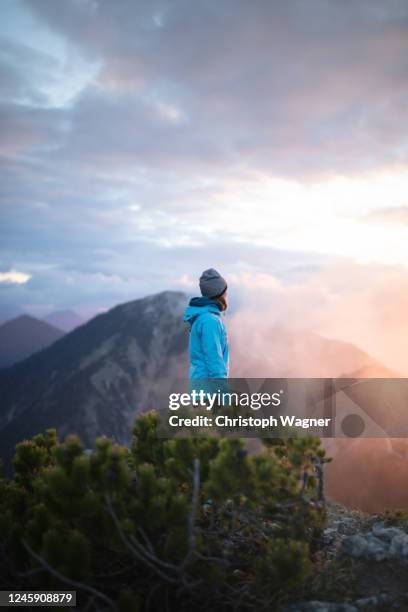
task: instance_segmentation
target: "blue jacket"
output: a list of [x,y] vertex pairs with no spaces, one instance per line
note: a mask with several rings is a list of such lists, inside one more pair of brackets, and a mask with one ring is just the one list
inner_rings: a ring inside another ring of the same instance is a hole
[[194,379],[219,378],[228,378],[229,356],[228,340],[225,326],[222,320],[220,309],[216,301],[206,297],[192,298],[185,310],[184,318],[191,326],[189,343],[190,365],[190,378]]

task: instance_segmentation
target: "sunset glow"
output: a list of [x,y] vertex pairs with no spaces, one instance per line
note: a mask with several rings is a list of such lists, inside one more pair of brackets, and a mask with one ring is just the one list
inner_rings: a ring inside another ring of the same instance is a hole
[[[37,313],[66,307],[90,313],[167,288],[195,292],[198,271],[217,265],[233,280],[234,304],[248,302],[248,293],[263,281],[274,293],[266,298],[270,306],[286,291],[303,294],[303,309],[321,314],[309,322],[317,330],[349,339],[354,332],[371,351],[370,338],[383,334],[373,349],[389,363],[401,363],[391,350],[399,336],[390,322],[375,330],[378,320],[360,315],[371,308],[372,294],[380,304],[387,298],[397,305],[403,301],[401,292],[408,279],[408,79],[406,60],[408,53],[408,5],[400,0],[351,3],[307,1],[265,3],[261,12],[248,2],[194,3],[121,2],[89,1],[57,3],[53,0],[4,0],[0,33],[1,194],[0,319],[28,311]],[[348,313],[357,307],[352,278],[359,278],[359,321],[351,333],[336,315],[330,324],[320,305],[336,302]],[[340,290],[331,287],[333,275]]]

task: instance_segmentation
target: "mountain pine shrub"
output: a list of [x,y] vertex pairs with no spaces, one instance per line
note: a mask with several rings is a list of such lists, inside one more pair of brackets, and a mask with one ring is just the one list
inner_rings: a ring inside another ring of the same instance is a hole
[[60,443],[54,430],[49,430],[17,445],[13,478],[0,480],[0,589],[54,589],[77,590],[78,609],[131,611],[250,610],[273,609],[300,586],[313,567],[313,557],[325,520],[324,503],[320,500],[316,468],[327,460],[318,438],[306,437],[265,441],[263,452],[248,455],[243,440],[207,438],[162,440],[157,436],[157,415],[153,412],[138,416],[133,429],[133,442],[130,449],[120,447],[104,436],[98,439],[92,452],[85,451],[78,436],[70,435]]

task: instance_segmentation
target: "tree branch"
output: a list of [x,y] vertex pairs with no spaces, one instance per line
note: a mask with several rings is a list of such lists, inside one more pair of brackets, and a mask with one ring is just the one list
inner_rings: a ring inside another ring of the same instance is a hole
[[103,593],[93,587],[67,577],[54,568],[42,557],[32,549],[28,543],[22,538],[22,543],[31,556],[37,560],[47,571],[62,582],[77,589],[86,591],[106,602],[113,610],[117,611],[117,606],[112,600]]

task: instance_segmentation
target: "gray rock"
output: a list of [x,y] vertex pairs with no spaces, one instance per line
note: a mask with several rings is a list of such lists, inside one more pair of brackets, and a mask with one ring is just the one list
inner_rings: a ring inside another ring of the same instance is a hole
[[330,602],[314,601],[311,601],[303,603],[295,604],[286,608],[285,607],[285,612],[351,612],[358,612],[358,608],[353,605],[337,603]]
[[323,534],[323,538],[325,543],[328,544],[334,541],[338,533],[337,529],[332,527],[329,527],[324,530]]
[[389,550],[390,555],[392,558],[403,557],[408,558],[408,535],[404,533],[396,535],[392,538]]
[[379,522],[372,525],[372,531],[374,535],[380,538],[391,541],[394,536],[400,535],[401,530],[395,527],[386,527],[383,523]]
[[285,607],[285,612],[357,612],[364,609],[371,610],[375,609],[375,606],[384,603],[388,600],[388,595],[384,594],[376,596],[361,598],[349,604],[345,603],[325,602],[316,600],[302,603],[294,604],[286,608]]
[[362,557],[372,559],[379,561],[383,560],[387,558],[389,545],[378,538],[371,533],[366,534],[358,534],[346,537],[344,539],[342,543],[342,551],[354,557]]
[[387,527],[381,523],[377,523],[373,525],[371,532],[357,534],[345,537],[342,542],[342,552],[351,556],[359,558],[360,557],[381,561],[385,559],[394,559],[402,561],[408,561],[408,534],[395,527]]
[[361,598],[353,602],[353,605],[357,607],[360,610],[366,608],[371,610],[377,605],[385,603],[390,597],[386,594],[379,594],[381,595]]

